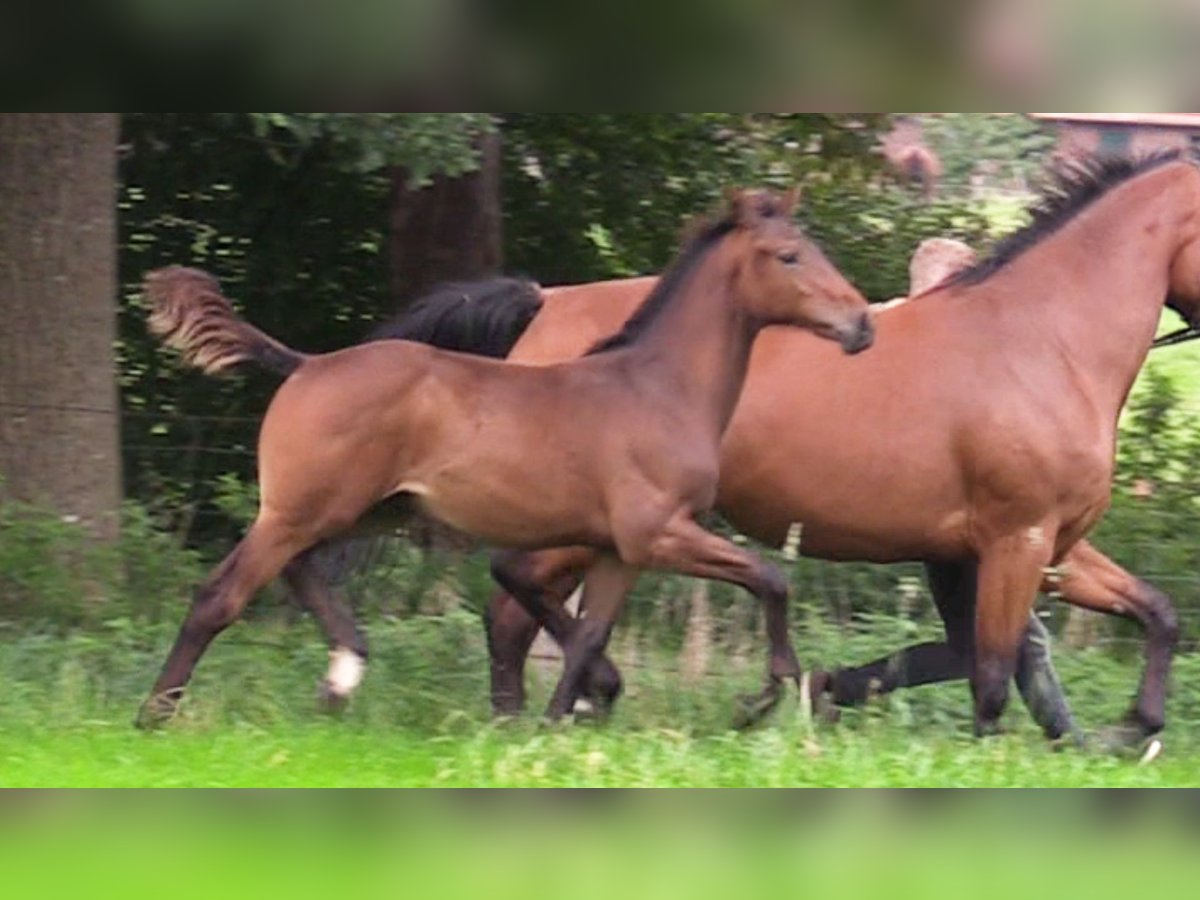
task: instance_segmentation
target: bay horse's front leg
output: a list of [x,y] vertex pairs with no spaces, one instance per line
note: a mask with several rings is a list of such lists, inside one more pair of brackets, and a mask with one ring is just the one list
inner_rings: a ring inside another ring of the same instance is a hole
[[[485,615],[490,659],[493,713],[498,716],[516,715],[524,706],[524,666],[531,644],[542,626],[564,650],[578,623],[563,607],[597,559],[596,551],[585,546],[546,550],[534,553],[511,550],[494,551],[491,558],[493,577],[511,596],[501,594],[494,598]],[[609,713],[622,689],[621,676],[615,665],[601,653],[588,666],[583,676],[582,691],[592,702],[596,714],[602,718]]]
[[1165,725],[1165,697],[1173,653],[1179,638],[1178,617],[1170,598],[1164,593],[1125,570],[1088,543],[1080,542],[1064,559],[1059,578],[1058,589],[1063,600],[1074,605],[1131,619],[1140,623],[1146,633],[1145,668],[1136,698],[1121,727],[1109,733],[1110,741],[1132,746],[1162,730]]
[[1036,526],[994,539],[980,552],[975,625],[975,656],[970,680],[975,706],[975,730],[978,737],[998,733],[1000,717],[1007,703],[1010,681],[1015,675],[1021,643],[1044,572],[1051,559],[1056,535],[1052,528]]
[[761,694],[751,699],[739,716],[736,726],[745,727],[759,721],[779,703],[783,681],[791,680],[800,686],[801,668],[795,654],[788,629],[788,587],[786,579],[778,568],[727,540],[704,529],[688,515],[677,515],[670,520],[651,544],[645,563],[647,567],[731,583],[745,588],[762,603],[769,646],[769,660],[766,684]]

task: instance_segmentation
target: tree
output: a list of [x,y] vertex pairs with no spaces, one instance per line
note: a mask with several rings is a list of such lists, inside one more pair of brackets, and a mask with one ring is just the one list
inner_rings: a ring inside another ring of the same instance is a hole
[[340,168],[365,175],[386,170],[390,178],[390,210],[388,218],[388,280],[393,308],[397,308],[442,281],[478,279],[501,269],[500,140],[491,114],[373,113],[263,113],[251,115],[259,135],[282,137],[304,151],[321,142],[331,148]]
[[45,506],[82,523],[98,536],[115,536],[121,497],[118,409],[114,354],[116,315],[116,155],[119,119],[116,114],[0,114],[0,308],[4,321],[0,331],[0,468],[4,497]]
[[426,184],[414,183],[411,171],[405,167],[393,167],[389,235],[389,293],[396,309],[440,283],[457,280],[476,280],[499,272],[502,267],[502,220],[500,200],[500,133],[492,132],[478,137],[479,165],[474,171],[457,175],[439,175]]

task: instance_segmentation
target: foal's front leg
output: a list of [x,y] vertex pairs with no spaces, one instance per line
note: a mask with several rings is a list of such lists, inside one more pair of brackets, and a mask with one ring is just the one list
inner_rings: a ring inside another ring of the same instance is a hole
[[801,670],[788,633],[788,585],[781,571],[773,565],[727,540],[704,529],[688,514],[679,514],[669,520],[650,546],[647,567],[731,583],[745,588],[763,604],[770,657],[766,684],[761,694],[751,702],[738,722],[738,726],[747,726],[761,719],[778,704],[784,679],[791,680],[800,686]]
[[564,655],[563,672],[547,709],[546,716],[553,721],[560,719],[573,711],[575,703],[585,686],[589,670],[601,660],[617,618],[640,571],[611,554],[603,554],[597,557],[585,575],[583,601],[587,614],[583,619],[575,621],[562,644]]
[[[519,713],[524,702],[523,663],[529,647],[539,628],[544,627],[555,641],[565,649],[579,623],[563,608],[566,601],[596,562],[597,552],[584,546],[533,552],[506,550],[493,552],[491,559],[493,577],[516,601],[532,620],[528,625],[518,616],[515,631],[510,627],[506,640],[498,625],[512,621],[498,618],[495,600],[486,619],[492,667],[493,712],[499,716]],[[622,689],[621,676],[615,665],[602,654],[596,656],[583,675],[582,691],[593,703],[600,717],[608,713]],[[587,609],[586,591],[581,609]]]

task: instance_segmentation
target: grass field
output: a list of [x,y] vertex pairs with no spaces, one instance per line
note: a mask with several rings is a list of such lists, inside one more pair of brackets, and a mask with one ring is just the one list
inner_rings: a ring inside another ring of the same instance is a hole
[[[95,638],[27,638],[2,643],[0,673],[6,688],[0,709],[0,786],[361,786],[1194,786],[1200,778],[1200,694],[1178,690],[1172,701],[1166,752],[1156,764],[1140,768],[1133,759],[1074,749],[1052,750],[1043,742],[1016,701],[1006,717],[1013,733],[981,743],[970,737],[967,688],[962,684],[920,689],[847,715],[835,726],[807,722],[793,696],[763,729],[738,734],[727,727],[737,695],[757,685],[757,666],[688,684],[666,670],[668,658],[627,671],[630,691],[614,720],[604,725],[544,726],[535,714],[500,726],[487,721],[482,640],[473,617],[464,613],[438,619],[379,625],[373,629],[374,665],[352,710],[334,720],[315,712],[313,686],[322,669],[323,650],[307,628],[265,623],[239,626],[206,657],[180,719],[163,731],[145,735],[131,728],[131,720],[170,634],[116,634],[111,642]],[[1117,718],[1137,681],[1138,667],[1096,652],[1062,656],[1059,663],[1080,719],[1092,727]],[[1177,684],[1200,685],[1200,658],[1181,658]],[[535,704],[545,699],[549,670],[538,674]]]

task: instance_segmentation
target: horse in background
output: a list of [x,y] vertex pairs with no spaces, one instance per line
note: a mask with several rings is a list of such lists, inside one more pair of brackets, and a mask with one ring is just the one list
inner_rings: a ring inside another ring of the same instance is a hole
[[[769,332],[757,344],[745,392],[722,446],[722,475],[717,507],[742,533],[778,547],[797,524],[804,526],[800,553],[825,560],[924,561],[950,643],[923,646],[908,659],[916,670],[970,675],[978,734],[995,732],[1013,674],[1020,673],[1029,616],[1039,586],[1072,604],[1136,620],[1146,632],[1146,670],[1124,725],[1129,738],[1150,736],[1163,728],[1165,688],[1179,625],[1168,597],[1116,566],[1083,540],[1109,505],[1118,416],[1154,338],[1164,302],[1192,325],[1200,318],[1200,170],[1176,153],[1141,159],[1102,159],[1059,173],[1033,211],[1033,222],[1004,240],[989,257],[907,303],[877,315],[878,346],[853,369],[795,333]],[[589,338],[567,309],[546,304],[508,358],[542,360],[537,335],[553,332],[556,352]],[[533,627],[514,616],[515,605],[500,600],[491,607],[490,637],[504,678]],[[524,560],[547,596],[568,589],[583,552],[555,550]],[[848,686],[835,674],[824,687],[848,703],[873,677]],[[921,682],[910,673],[884,672],[881,688]],[[1050,735],[1062,726],[1052,711],[1041,723]],[[821,421],[820,429],[794,429],[795,421]],[[791,378],[802,360],[806,378]]]

